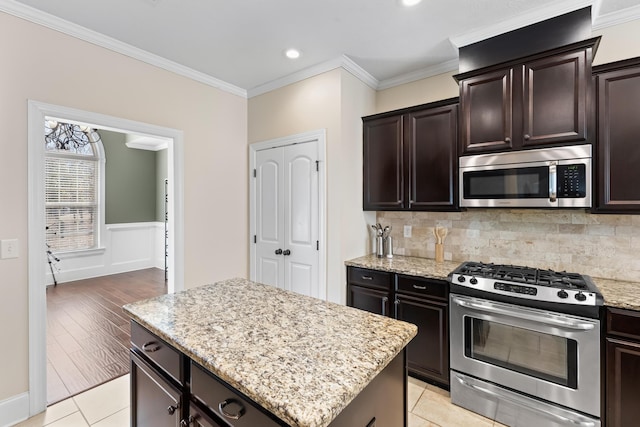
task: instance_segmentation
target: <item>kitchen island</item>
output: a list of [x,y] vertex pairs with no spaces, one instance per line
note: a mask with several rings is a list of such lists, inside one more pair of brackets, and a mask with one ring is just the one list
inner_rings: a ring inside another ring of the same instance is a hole
[[[310,427],[341,426],[406,425],[406,357],[404,348],[418,331],[414,325],[242,279],[233,279],[127,305],[123,309],[132,317],[132,426],[145,425],[138,410],[144,397],[136,391],[136,365],[150,372],[154,383],[158,383],[158,373],[153,370],[163,348],[178,358],[173,369],[168,369],[167,384],[177,403],[166,410],[177,425],[189,425],[195,412],[212,418],[196,425],[211,425],[221,419],[234,426],[248,425],[249,416],[263,416],[274,425]],[[231,393],[232,398],[207,403],[205,397],[211,388],[206,381]],[[384,423],[385,417],[395,413],[392,423]]]

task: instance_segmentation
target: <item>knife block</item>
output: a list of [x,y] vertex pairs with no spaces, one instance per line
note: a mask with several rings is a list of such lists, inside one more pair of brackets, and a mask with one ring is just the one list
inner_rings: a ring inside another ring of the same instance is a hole
[[442,263],[444,260],[444,248],[442,243],[436,243],[435,246],[435,261],[438,263]]

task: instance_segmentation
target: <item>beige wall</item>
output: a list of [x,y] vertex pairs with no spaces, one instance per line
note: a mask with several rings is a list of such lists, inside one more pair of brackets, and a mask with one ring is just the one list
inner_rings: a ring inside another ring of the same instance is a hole
[[446,73],[398,86],[383,90],[378,92],[376,98],[376,113],[437,101],[459,96],[459,88],[457,83],[452,76],[458,72],[455,71]]
[[359,255],[366,252],[366,225],[361,203],[362,139],[360,117],[373,112],[375,92],[342,69],[336,69],[322,74],[249,99],[249,142],[252,143],[319,129],[326,129],[327,147],[326,167],[327,175],[327,294],[329,300],[345,303],[345,280],[344,255],[349,254]]
[[[0,51],[2,59],[0,70],[0,127],[2,131],[0,165],[0,239],[19,238],[19,259],[0,260],[0,337],[4,350],[0,354],[0,401],[28,391],[28,277],[27,100],[34,100],[177,129],[184,131],[185,183],[185,282],[187,287],[235,276],[248,276],[247,133],[247,100],[12,16],[0,12]],[[217,223],[226,226],[214,228]]]
[[602,36],[599,47],[594,58],[593,64],[598,65],[616,61],[640,56],[640,20],[635,20],[619,25],[607,28],[594,32],[592,36]]

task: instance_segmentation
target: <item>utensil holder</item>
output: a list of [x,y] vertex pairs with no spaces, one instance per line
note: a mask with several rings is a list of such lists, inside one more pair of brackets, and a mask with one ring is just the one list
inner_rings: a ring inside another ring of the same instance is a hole
[[380,258],[384,257],[384,238],[381,236],[377,236],[376,239],[376,254],[378,258]]
[[435,261],[438,263],[442,263],[444,260],[444,248],[442,243],[436,243],[435,246]]
[[388,236],[385,240],[385,254],[386,258],[393,258],[393,241],[391,236]]

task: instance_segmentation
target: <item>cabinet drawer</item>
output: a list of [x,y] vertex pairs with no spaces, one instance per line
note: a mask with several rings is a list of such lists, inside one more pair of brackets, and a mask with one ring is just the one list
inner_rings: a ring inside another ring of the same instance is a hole
[[409,294],[427,296],[431,298],[438,298],[446,301],[448,298],[448,282],[443,280],[417,278],[412,276],[397,275],[396,284],[396,291]]
[[607,308],[607,335],[616,335],[640,341],[640,312],[636,311],[612,308]]
[[196,363],[191,362],[191,390],[193,397],[219,417],[234,427],[253,427],[257,426],[268,427],[284,425],[273,420],[267,415],[260,410],[256,408],[254,403],[234,390]]
[[355,284],[363,286],[379,288],[383,290],[390,290],[392,282],[392,273],[374,270],[352,267],[348,267],[348,282],[351,284]]
[[176,381],[183,386],[184,382],[184,368],[183,355],[164,341],[134,321],[131,321],[131,343],[135,349],[156,364],[158,368],[165,372]]

